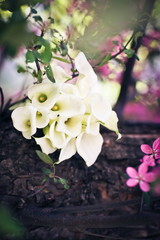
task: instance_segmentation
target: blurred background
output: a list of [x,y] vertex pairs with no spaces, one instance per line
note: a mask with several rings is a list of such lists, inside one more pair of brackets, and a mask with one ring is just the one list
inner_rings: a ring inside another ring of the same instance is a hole
[[[99,79],[99,89],[107,96],[118,115],[121,121],[160,123],[160,50],[160,0],[154,0],[150,1],[146,0],[103,0],[99,1],[87,0],[25,0],[0,0],[0,24],[1,28],[0,45],[0,79],[1,93],[0,97],[1,107],[1,113],[5,111],[11,104],[24,98],[29,85],[34,82],[36,78],[43,78],[46,72],[46,64],[50,63],[51,69],[54,64],[58,64],[64,66],[72,73],[74,58],[78,51],[83,51],[97,74]],[[37,36],[44,40],[40,47],[36,42]],[[35,57],[35,52],[39,54],[42,49],[36,50],[42,46],[45,50],[42,54]]]

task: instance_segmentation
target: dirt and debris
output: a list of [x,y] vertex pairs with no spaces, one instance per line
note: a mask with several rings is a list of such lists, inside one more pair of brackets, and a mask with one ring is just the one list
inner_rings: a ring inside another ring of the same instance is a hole
[[[139,163],[139,161],[143,154],[140,149],[141,143],[151,144],[160,134],[160,126],[153,124],[125,124],[119,127],[123,138],[116,140],[117,136],[113,133],[104,129],[101,130],[104,140],[102,150],[95,164],[88,168],[83,160],[77,154],[69,160],[63,162],[56,166],[56,175],[67,180],[70,189],[65,189],[61,183],[54,183],[52,178],[42,189],[42,183],[44,175],[42,169],[48,166],[39,159],[35,152],[39,147],[35,144],[34,140],[28,140],[24,139],[20,132],[13,128],[11,120],[8,119],[1,124],[0,133],[0,197],[1,203],[7,204],[19,218],[19,211],[27,206],[33,205],[41,209],[47,208],[55,210],[60,209],[64,209],[74,207],[94,206],[108,203],[128,201],[138,199],[138,205],[128,205],[118,208],[111,208],[105,214],[111,216],[116,214],[123,215],[124,211],[130,213],[140,212],[141,202],[141,192],[138,187],[130,188],[126,186],[126,167],[131,166],[136,167]],[[67,228],[59,228],[39,226],[28,226],[27,223],[26,228],[27,230],[23,240],[42,240],[46,239],[55,240],[71,240],[102,239],[102,235],[104,239],[136,239],[135,236],[141,239],[159,239],[158,229],[153,230],[152,226],[147,228],[143,226],[139,226],[135,229],[133,228],[99,229],[90,230],[77,227],[72,230]],[[58,152],[51,155],[55,162],[58,158]],[[104,215],[104,211],[100,211],[97,215],[98,218]],[[159,199],[156,202],[156,209],[160,209],[159,204]],[[82,214],[75,212],[72,217],[81,215]],[[85,214],[86,208],[84,210],[83,217]]]

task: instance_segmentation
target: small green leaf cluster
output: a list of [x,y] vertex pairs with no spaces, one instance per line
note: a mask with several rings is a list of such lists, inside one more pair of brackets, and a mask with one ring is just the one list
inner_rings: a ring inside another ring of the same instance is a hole
[[53,179],[54,183],[59,183],[63,185],[65,189],[69,189],[69,186],[66,179],[60,177],[55,175],[55,166],[51,157],[44,153],[38,150],[36,150],[36,153],[41,160],[52,167],[53,168],[52,170],[48,168],[44,168],[43,171],[43,172],[45,175],[43,179],[44,183],[45,182],[49,179],[47,178]]

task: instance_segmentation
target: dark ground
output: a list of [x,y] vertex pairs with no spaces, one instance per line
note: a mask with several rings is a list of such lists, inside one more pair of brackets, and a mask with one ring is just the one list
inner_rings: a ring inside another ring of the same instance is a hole
[[[104,140],[102,151],[95,164],[87,169],[84,161],[77,155],[70,160],[63,162],[56,167],[56,175],[66,179],[71,187],[68,190],[64,189],[63,185],[54,183],[52,178],[41,190],[43,173],[42,169],[48,166],[37,157],[35,151],[38,147],[33,140],[27,140],[22,137],[21,133],[15,130],[12,126],[12,122],[8,119],[0,123],[0,198],[1,202],[9,207],[13,215],[20,219],[24,224],[26,228],[26,232],[22,239],[27,240],[59,240],[114,239],[141,239],[160,240],[160,229],[155,224],[129,225],[121,226],[121,217],[119,221],[121,227],[116,226],[104,228],[98,226],[103,216],[120,216],[139,213],[141,207],[142,213],[147,207],[141,204],[141,193],[138,188],[130,188],[125,185],[126,177],[125,170],[127,166],[137,166],[143,154],[140,150],[140,145],[143,143],[151,144],[156,138],[160,136],[160,125],[144,124],[126,124],[120,127],[120,131],[123,135],[122,139],[116,141],[116,135],[102,128]],[[146,209],[149,211],[160,213],[160,201],[156,198],[151,209]],[[92,217],[91,222],[93,225],[82,224],[84,217]],[[71,217],[71,225],[65,227],[65,220],[68,216]],[[57,222],[52,221],[51,213],[57,218]],[[54,153],[52,158],[56,160],[58,153]],[[2,239],[14,239],[11,237],[2,237]],[[75,217],[83,217],[77,221]],[[102,238],[99,234],[107,236]],[[24,209],[29,209],[25,213]],[[121,202],[128,201],[124,204]],[[64,218],[61,222],[62,216]]]

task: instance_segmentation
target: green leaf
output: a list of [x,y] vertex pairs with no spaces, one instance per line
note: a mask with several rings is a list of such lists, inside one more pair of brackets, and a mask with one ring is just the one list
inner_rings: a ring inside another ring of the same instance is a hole
[[46,74],[48,78],[51,82],[55,83],[55,78],[54,78],[52,69],[50,65],[44,67],[46,72]]
[[54,56],[51,57],[62,62],[69,63],[69,64],[71,63],[67,60],[66,59]]
[[35,61],[35,57],[33,52],[29,50],[28,50],[26,54],[26,63],[31,63]]
[[44,48],[43,52],[38,52],[39,56],[38,54],[38,57],[44,64],[49,64],[52,58],[52,53],[49,41],[48,41],[45,39],[41,37],[37,37],[37,40],[36,45],[40,45],[45,47]]
[[19,65],[17,67],[17,72],[20,73],[25,73],[26,71],[26,70],[23,66]]
[[46,154],[38,150],[36,150],[36,153],[41,160],[46,163],[50,165],[53,165],[53,160]]
[[39,16],[33,16],[33,17],[36,22],[40,21],[38,22],[43,22],[43,18],[42,20],[41,16],[37,15]]
[[112,42],[114,45],[119,46],[119,42],[117,41],[112,41]]
[[54,178],[54,182],[57,183],[58,183],[58,179],[56,178]]
[[111,55],[109,52],[106,56],[98,66],[102,66],[107,63],[110,59]]
[[44,174],[48,175],[52,173],[51,169],[46,168],[42,168],[44,169],[42,170]]
[[66,185],[67,181],[65,179],[61,178],[59,178],[59,182],[64,185]]
[[[7,206],[0,205],[0,233],[2,238],[0,239],[23,239],[25,234],[25,230],[21,223],[20,223],[18,219],[16,219],[12,216],[10,212],[6,207]],[[6,238],[3,238],[4,237]]]
[[125,49],[124,52],[127,56],[129,58],[131,58],[135,53],[135,51],[131,49]]
[[69,185],[65,184],[64,187],[65,189],[69,189],[71,187]]

